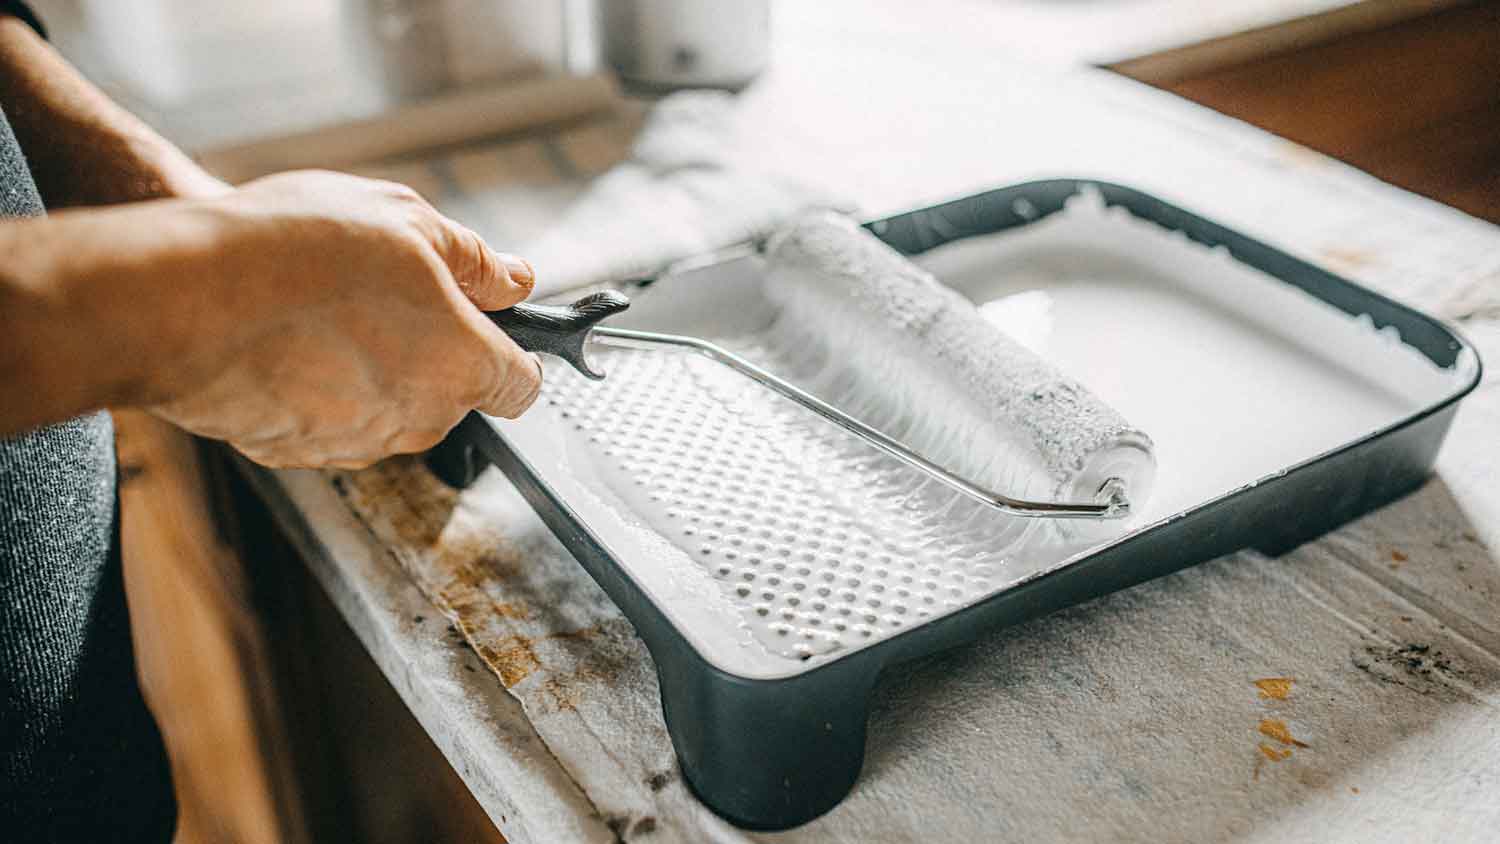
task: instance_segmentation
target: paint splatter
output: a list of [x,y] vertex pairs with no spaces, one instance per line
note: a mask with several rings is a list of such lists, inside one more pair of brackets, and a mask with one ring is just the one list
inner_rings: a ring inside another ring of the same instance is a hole
[[526,606],[514,603],[496,603],[493,608],[495,613],[503,618],[523,620],[531,618],[531,612]]
[[1320,250],[1322,256],[1327,262],[1345,270],[1354,271],[1367,268],[1378,263],[1378,256],[1357,248],[1347,248],[1335,246],[1329,246]]
[[503,638],[493,646],[483,642],[476,644],[476,650],[484,661],[496,671],[505,687],[510,688],[519,683],[540,667],[540,663],[529,639],[516,635]]
[[[1264,718],[1259,723],[1258,730],[1261,734],[1278,742],[1283,745],[1306,748],[1311,746],[1292,736],[1285,722],[1277,719]],[[1286,755],[1290,755],[1290,750],[1286,750]]]
[[1288,700],[1294,682],[1293,678],[1285,677],[1270,677],[1254,680],[1253,684],[1258,688],[1260,699]]
[[1290,757],[1292,754],[1292,750],[1283,748],[1277,748],[1265,742],[1260,742],[1258,746],[1259,751],[1268,759],[1275,762],[1278,762]]

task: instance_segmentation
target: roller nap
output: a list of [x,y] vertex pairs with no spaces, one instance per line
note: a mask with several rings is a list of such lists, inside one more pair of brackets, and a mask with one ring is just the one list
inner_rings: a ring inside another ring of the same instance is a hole
[[818,350],[822,371],[815,376],[817,389],[842,393],[834,398],[865,413],[874,423],[949,469],[985,481],[1018,498],[1037,494],[1055,500],[1092,500],[1106,478],[1122,478],[1128,498],[1138,506],[1148,496],[1156,469],[1150,438],[1084,386],[986,321],[973,304],[845,217],[824,213],[803,216],[768,242],[767,294],[783,306],[776,330],[780,342]]

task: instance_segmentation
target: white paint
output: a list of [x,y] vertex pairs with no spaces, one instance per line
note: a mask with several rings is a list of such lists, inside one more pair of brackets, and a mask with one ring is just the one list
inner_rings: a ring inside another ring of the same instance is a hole
[[1046,290],[1032,289],[1011,294],[982,303],[978,308],[981,315],[991,324],[1008,334],[1019,343],[1037,354],[1047,356],[1054,324],[1053,296]]
[[[814,436],[801,437],[785,421],[738,423],[756,412],[721,413],[713,438],[692,440],[694,421],[711,415],[681,365],[646,360],[619,368],[610,392],[593,394],[579,381],[548,373],[569,420],[543,412],[496,424],[708,660],[730,672],[753,677],[790,676],[911,627],[911,615],[890,626],[884,616],[894,590],[906,586],[908,611],[928,593],[942,595],[951,576],[963,581],[962,592],[915,622],[919,624],[1074,560],[1078,549],[1050,540],[965,554],[946,544],[941,527],[924,536],[892,515],[858,467],[823,460]],[[922,257],[926,267],[989,314],[1001,314],[1010,330],[1148,432],[1156,442],[1159,471],[1155,495],[1136,515],[1144,526],[1272,476],[1391,424],[1464,386],[1473,362],[1443,371],[1392,336],[1218,253],[1084,196],[1064,213],[1019,230],[951,244]],[[705,335],[742,346],[771,325],[776,306],[761,297],[759,258],[747,258],[660,280],[620,322],[664,331]],[[761,596],[766,576],[792,580],[792,573],[722,555],[730,536],[753,537],[760,516],[779,513],[796,535],[781,544],[794,553],[811,545],[813,525],[869,536],[831,548],[823,542],[799,588],[780,582]],[[856,546],[881,554],[905,547],[877,578],[867,565],[852,593],[813,613],[806,607],[822,573],[847,579]],[[713,518],[720,486],[737,480],[731,475],[764,466],[742,499],[732,499],[710,554],[674,520],[691,511]],[[884,602],[869,624],[824,637],[843,605],[860,610],[872,596]],[[584,435],[598,431],[634,437],[610,455]],[[797,491],[785,511],[769,508],[778,489]],[[732,465],[692,462],[704,446]],[[684,410],[702,414],[668,425],[667,412]],[[713,401],[756,401],[751,390]],[[919,588],[930,565],[937,589]],[[677,493],[652,501],[649,485]],[[633,413],[655,422],[628,428]]]
[[[1016,231],[952,243],[922,256],[919,262],[988,311],[1007,306],[1013,299],[1045,293],[1051,311],[1019,325],[1033,349],[1082,381],[1151,435],[1157,447],[1158,487],[1141,520],[1149,523],[1281,471],[1383,427],[1458,390],[1471,377],[1473,361],[1463,360],[1452,370],[1441,370],[1410,347],[1286,284],[1120,210],[1104,211],[1096,199],[1080,197],[1062,214]],[[1013,312],[1011,329],[1026,315]]]
[[[970,301],[845,217],[825,213],[800,216],[766,245],[766,296],[781,305],[781,315],[762,341],[768,362],[808,391],[908,445],[929,460],[983,486],[1019,498],[1044,501],[1093,502],[1106,481],[1114,481],[1128,501],[1148,500],[1155,472],[1149,436],[1067,373],[989,324]],[[1065,526],[1070,535],[1101,539],[1117,536],[1124,527],[1119,521],[1072,521]],[[1025,520],[988,514],[993,523]]]

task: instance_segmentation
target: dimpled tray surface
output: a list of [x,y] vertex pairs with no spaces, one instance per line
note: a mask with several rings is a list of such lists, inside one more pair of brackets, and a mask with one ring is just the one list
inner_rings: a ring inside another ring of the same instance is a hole
[[[741,825],[779,829],[825,812],[852,787],[862,761],[867,696],[882,666],[966,641],[979,633],[1247,546],[1277,553],[1415,487],[1427,471],[1459,398],[1477,382],[1479,363],[1467,345],[1439,323],[1281,253],[1125,187],[1055,180],[1007,188],[871,224],[869,229],[973,301],[990,321],[1079,380],[1154,438],[1158,463],[1156,489],[1118,536],[1087,541],[1047,523],[1032,524],[962,506],[835,428],[709,360],[673,352],[591,349],[607,379],[594,383],[549,359],[539,408],[517,421],[469,419],[456,436],[499,464],[635,624],[656,659],[668,724],[686,779],[709,806]],[[613,325],[707,337],[793,380],[823,364],[777,340],[777,306],[763,294],[764,263],[756,254],[743,254],[630,289],[634,306]],[[1035,479],[1022,466],[1007,481],[1020,493]]]
[[[589,382],[562,366],[550,369],[546,403],[586,444],[583,449],[610,491],[640,520],[717,583],[720,599],[734,607],[704,639],[729,637],[722,659],[741,673],[775,674],[800,668],[787,659],[805,661],[857,647],[985,596],[999,584],[999,571],[1011,556],[1000,541],[986,542],[1010,527],[991,528],[992,517],[969,506],[961,517],[939,518],[929,515],[921,495],[902,495],[914,474],[712,362],[683,355],[622,351],[598,356],[611,376],[602,383]],[[739,350],[773,368],[781,357],[743,343]]]

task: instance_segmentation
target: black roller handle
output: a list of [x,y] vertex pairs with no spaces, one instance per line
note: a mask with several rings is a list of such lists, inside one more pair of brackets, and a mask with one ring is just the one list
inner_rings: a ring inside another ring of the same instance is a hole
[[[589,295],[565,306],[523,304],[485,314],[522,348],[528,351],[552,354],[565,360],[587,377],[597,380],[603,378],[603,374],[593,369],[585,355],[584,349],[590,332],[600,321],[629,307],[629,299],[615,291],[608,290]],[[451,486],[462,489],[473,483],[491,461],[479,446],[488,434],[488,422],[476,412],[472,412],[437,446],[428,452],[426,459],[428,465],[439,478]]]
[[551,354],[563,359],[588,378],[600,381],[605,375],[592,368],[585,354],[584,348],[590,332],[601,320],[628,309],[630,300],[618,291],[604,290],[581,298],[569,305],[536,305],[523,303],[501,311],[487,312],[487,316],[522,348],[528,351]]

